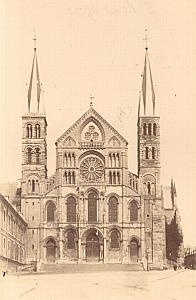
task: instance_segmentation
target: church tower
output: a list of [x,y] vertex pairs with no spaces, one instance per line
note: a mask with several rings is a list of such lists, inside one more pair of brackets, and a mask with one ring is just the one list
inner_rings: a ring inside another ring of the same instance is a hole
[[[138,114],[138,173],[140,184],[140,191],[143,201],[144,211],[145,241],[146,257],[150,268],[157,267],[161,268],[163,265],[165,250],[164,231],[163,202],[161,193],[160,178],[160,117],[156,116],[155,111],[155,95],[148,51],[148,49],[146,45],[143,76],[142,83],[142,95],[140,95]],[[143,111],[141,112],[141,106],[143,106]],[[142,97],[143,105],[140,102]]]
[[[27,233],[28,245],[27,254],[28,260],[36,260],[39,245],[38,244],[38,233],[40,221],[40,217],[41,199],[46,190],[47,168],[47,146],[46,142],[47,128],[47,123],[45,114],[41,112],[40,105],[41,88],[38,65],[36,43],[34,46],[34,52],[33,61],[28,90],[28,112],[22,116],[22,181],[21,186],[22,190],[21,201],[21,210],[28,224],[28,235]],[[33,42],[37,42],[35,38]]]

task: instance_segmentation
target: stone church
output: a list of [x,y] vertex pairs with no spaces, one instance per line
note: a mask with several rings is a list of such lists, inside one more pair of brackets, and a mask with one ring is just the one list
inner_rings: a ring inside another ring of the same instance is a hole
[[[142,89],[138,109],[137,138],[137,149],[138,173],[134,174],[128,168],[128,141],[95,110],[91,102],[90,107],[69,129],[65,130],[55,143],[56,149],[56,168],[55,175],[48,177],[47,172],[47,118],[40,108],[40,97],[41,91],[36,48],[34,48],[33,64],[30,79],[28,94],[28,112],[22,116],[22,170],[21,193],[21,211],[28,225],[26,254],[27,262],[36,261],[42,263],[54,263],[58,264],[77,263],[85,264],[90,262],[101,263],[143,264],[147,263],[149,268],[155,268],[162,269],[166,259],[165,215],[163,191],[160,181],[160,119],[155,110],[155,97],[152,76],[147,47],[145,53],[144,69],[142,79]],[[33,100],[36,106],[33,110]]]

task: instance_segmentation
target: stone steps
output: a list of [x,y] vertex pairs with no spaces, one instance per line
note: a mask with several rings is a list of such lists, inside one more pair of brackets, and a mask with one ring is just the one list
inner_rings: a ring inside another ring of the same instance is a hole
[[92,272],[119,271],[142,271],[144,270],[142,264],[138,263],[134,264],[111,264],[113,263],[107,264],[96,264],[91,263],[79,264],[52,264],[46,263],[41,265],[41,267],[40,271],[44,272],[55,273],[83,273]]

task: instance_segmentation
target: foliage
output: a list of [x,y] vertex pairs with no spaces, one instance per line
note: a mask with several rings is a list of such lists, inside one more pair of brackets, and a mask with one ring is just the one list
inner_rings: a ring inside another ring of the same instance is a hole
[[178,256],[179,258],[179,253],[180,245],[182,244],[183,240],[182,232],[181,231],[177,222],[176,209],[175,212],[170,224],[169,225],[166,221],[165,227],[166,233],[166,255],[167,259],[174,261],[177,261]]

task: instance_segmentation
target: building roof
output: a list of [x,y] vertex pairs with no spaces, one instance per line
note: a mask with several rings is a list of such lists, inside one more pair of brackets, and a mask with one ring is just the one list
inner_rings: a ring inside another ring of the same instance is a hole
[[18,186],[18,183],[16,182],[9,182],[5,183],[0,183],[0,191],[1,195],[2,195],[11,203],[15,200]]
[[6,207],[7,205],[11,211],[16,215],[17,215],[17,216],[25,225],[26,226],[27,226],[27,222],[25,221],[23,216],[14,208],[16,207],[12,207],[14,206],[1,194],[0,195],[0,201],[5,203]]

